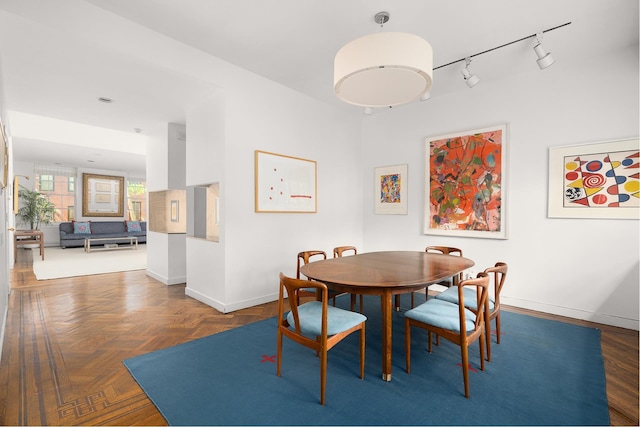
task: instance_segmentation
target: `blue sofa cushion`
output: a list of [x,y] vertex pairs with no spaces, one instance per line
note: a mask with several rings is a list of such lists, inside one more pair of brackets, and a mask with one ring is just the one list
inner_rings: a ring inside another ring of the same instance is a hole
[[140,222],[138,221],[125,221],[125,223],[127,227],[127,232],[131,233],[132,232],[140,232],[141,230]]
[[73,221],[74,234],[91,234],[91,226],[90,222],[79,222]]

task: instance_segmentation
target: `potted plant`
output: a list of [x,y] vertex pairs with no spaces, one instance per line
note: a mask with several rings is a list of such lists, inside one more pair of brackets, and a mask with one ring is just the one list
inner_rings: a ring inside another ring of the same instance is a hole
[[18,194],[23,202],[23,206],[19,208],[17,214],[23,224],[28,224],[31,230],[39,230],[41,224],[48,225],[55,219],[56,211],[55,205],[49,200],[47,196],[35,190],[31,190],[21,185]]

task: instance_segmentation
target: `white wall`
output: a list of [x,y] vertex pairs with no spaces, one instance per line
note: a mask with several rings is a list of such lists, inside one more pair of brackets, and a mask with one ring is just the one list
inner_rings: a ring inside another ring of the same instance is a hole
[[[13,234],[7,231],[9,227],[14,225],[9,220],[10,215],[6,212],[13,207],[8,205],[7,190],[3,190],[0,199],[0,223],[4,227],[0,234],[0,329],[0,358],[2,354],[2,348],[4,340],[4,334],[8,310],[8,299],[10,291],[9,274],[9,261],[14,262],[9,255],[12,251],[8,249],[8,242],[13,238]],[[0,116],[4,124],[7,120],[7,112],[4,106],[4,88],[2,74],[1,59],[0,62]]]
[[[496,82],[482,81],[470,90],[460,80],[462,90],[454,94],[376,114],[365,119],[363,136],[364,154],[364,250],[371,251],[389,249],[408,249],[423,250],[426,245],[448,245],[462,248],[466,256],[474,260],[479,271],[499,261],[507,262],[510,268],[507,282],[503,291],[503,303],[609,324],[638,329],[639,299],[639,228],[637,220],[552,219],[547,217],[548,171],[548,147],[581,144],[635,137],[639,136],[639,112],[638,51],[636,47],[587,63],[570,65],[559,59],[553,66],[543,71],[538,70],[533,62],[531,73]],[[424,235],[422,231],[425,194],[425,137],[485,127],[506,122],[509,127],[509,151],[508,190],[506,208],[509,236],[508,240],[498,240]],[[409,167],[409,215],[373,215],[373,184],[369,185],[375,167],[406,163]]]
[[[189,113],[187,119],[187,186],[220,182],[220,242],[209,242],[197,239],[187,239],[187,294],[207,303],[221,311],[227,312],[277,299],[279,271],[294,276],[297,252],[309,249],[322,249],[330,255],[333,247],[346,244],[362,245],[362,214],[360,122],[352,116],[342,114],[315,100],[240,69],[233,73],[221,73],[220,79],[214,82],[224,90]],[[318,177],[318,213],[308,214],[254,213],[254,150],[267,151],[316,161]]]

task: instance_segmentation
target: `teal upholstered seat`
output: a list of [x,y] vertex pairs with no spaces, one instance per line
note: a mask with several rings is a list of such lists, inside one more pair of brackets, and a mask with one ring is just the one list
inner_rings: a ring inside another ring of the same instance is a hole
[[[493,280],[494,298],[487,297],[487,310],[485,316],[485,323],[486,331],[485,336],[487,348],[487,360],[491,362],[491,320],[495,320],[496,326],[496,341],[500,345],[500,294],[505,281],[508,270],[507,264],[503,262],[497,262],[494,267],[487,268],[484,272],[493,276]],[[463,288],[463,297],[465,307],[477,312],[477,292],[472,289]],[[451,303],[458,304],[458,288],[450,288],[436,295],[437,299]]]
[[[322,335],[322,303],[318,301],[311,301],[298,306],[298,310],[301,334],[315,337]],[[327,334],[331,336],[349,329],[367,320],[367,317],[359,313],[345,310],[331,306],[327,306]],[[292,312],[288,312],[287,317],[288,325],[294,325],[294,317]]]
[[[315,350],[320,360],[320,403],[324,405],[325,400],[327,357],[327,352],[340,341],[354,332],[359,331],[360,353],[360,378],[364,380],[365,328],[366,317],[359,313],[345,310],[328,305],[329,293],[326,285],[320,282],[290,278],[280,272],[280,287],[278,303],[277,365],[277,376],[281,375],[283,345],[283,335],[295,342]],[[320,301],[312,301],[301,304],[299,294],[308,288],[320,297]],[[290,311],[285,315],[284,311],[285,304],[289,306]]]
[[[463,289],[464,303],[465,307],[472,309],[477,311],[477,292],[472,289],[466,288]],[[455,286],[440,293],[435,296],[436,299],[449,302],[454,304],[458,304],[458,290]],[[493,311],[495,303],[493,298],[488,298],[489,311]]]
[[462,367],[465,393],[465,397],[469,397],[469,365],[468,346],[475,341],[479,341],[480,357],[480,369],[484,370],[485,362],[484,358],[486,305],[489,281],[489,276],[486,272],[478,273],[478,278],[463,280],[451,289],[459,294],[458,298],[466,299],[462,291],[469,287],[475,300],[477,290],[480,296],[478,303],[481,309],[474,313],[471,309],[440,299],[431,299],[405,313],[405,336],[406,370],[410,374],[411,348],[411,327],[416,327],[427,330],[428,336],[428,351],[432,352],[432,334],[442,337],[461,347]]
[[[415,308],[409,310],[405,313],[405,317],[441,328],[458,332],[460,332],[460,324],[459,309],[457,304],[437,299],[431,299]],[[467,331],[473,331],[476,316],[472,311],[465,309],[465,323]],[[457,292],[457,287],[453,288]]]

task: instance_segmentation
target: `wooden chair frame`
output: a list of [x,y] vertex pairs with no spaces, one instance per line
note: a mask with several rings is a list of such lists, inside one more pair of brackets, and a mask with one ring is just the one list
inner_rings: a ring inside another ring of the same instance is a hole
[[494,267],[487,268],[483,271],[489,275],[493,275],[494,295],[494,305],[493,310],[490,310],[488,302],[485,306],[487,356],[487,360],[491,362],[491,320],[495,319],[496,325],[496,336],[497,344],[500,344],[500,294],[505,282],[508,270],[507,264],[503,262],[497,262]]
[[[458,284],[458,294],[460,305],[458,303],[460,327],[460,332],[453,331],[427,324],[405,317],[405,335],[406,369],[407,373],[410,373],[410,361],[411,341],[410,332],[411,326],[419,327],[428,331],[428,351],[432,353],[432,332],[460,346],[461,352],[465,397],[469,398],[469,373],[468,348],[470,344],[477,340],[479,341],[481,370],[484,371],[485,365],[484,349],[485,345],[485,317],[488,293],[489,277],[487,273],[481,271],[477,278],[464,280]],[[466,286],[475,286],[479,293],[478,307],[485,308],[477,312],[473,331],[467,333],[463,289]]]
[[[425,248],[425,252],[434,252],[443,254],[448,255],[454,255],[463,256],[461,249],[453,247],[439,246],[428,246]],[[414,298],[415,292],[411,292],[411,307],[414,308],[415,304]],[[463,272],[460,272],[458,276],[458,281],[463,281]],[[399,311],[399,296],[396,296],[396,306]],[[428,299],[428,285],[425,291],[426,295],[426,299]]]
[[[320,402],[323,406],[325,402],[327,358],[327,352],[345,337],[356,331],[360,330],[360,378],[364,380],[365,332],[365,321],[347,330],[331,336],[327,334],[328,289],[324,283],[290,278],[280,272],[280,285],[278,305],[277,365],[277,376],[281,376],[282,354],[282,338],[285,336],[296,342],[314,350],[320,358]],[[297,295],[300,289],[312,287],[320,291],[322,306],[322,316],[321,335],[313,339],[302,335],[298,310],[299,297]],[[284,297],[285,289],[288,297],[289,307],[294,319],[294,325],[290,325],[284,314]]]
[[[333,258],[342,257],[344,252],[353,251],[353,255],[357,254],[357,248],[354,246],[338,246],[333,249]],[[356,294],[350,294],[350,307],[351,311],[354,311],[355,307],[356,298]],[[359,312],[362,313],[363,311],[363,296],[361,293],[359,296]]]

